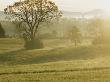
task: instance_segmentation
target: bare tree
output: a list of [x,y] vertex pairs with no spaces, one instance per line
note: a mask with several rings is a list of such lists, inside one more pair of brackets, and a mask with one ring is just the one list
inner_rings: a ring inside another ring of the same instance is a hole
[[32,42],[36,37],[36,33],[37,33],[40,26],[43,22],[48,22],[52,20],[53,19],[59,18],[61,15],[61,13],[58,8],[55,4],[55,3],[49,0],[26,0],[18,2],[17,2],[13,4],[14,5],[7,7],[8,8],[4,9],[5,13],[11,14],[14,18],[12,19],[17,20],[17,24],[19,27],[20,33],[22,33],[22,35],[26,42]]

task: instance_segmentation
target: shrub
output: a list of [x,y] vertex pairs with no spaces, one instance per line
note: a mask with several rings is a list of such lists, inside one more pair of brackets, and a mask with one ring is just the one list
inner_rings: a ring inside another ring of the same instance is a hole
[[43,44],[41,40],[37,38],[29,41],[26,41],[24,47],[27,49],[39,49],[43,48]]
[[5,38],[5,31],[2,26],[0,22],[0,38]]
[[110,38],[108,37],[98,37],[94,38],[94,40],[92,42],[93,45],[97,45],[104,44],[110,44]]

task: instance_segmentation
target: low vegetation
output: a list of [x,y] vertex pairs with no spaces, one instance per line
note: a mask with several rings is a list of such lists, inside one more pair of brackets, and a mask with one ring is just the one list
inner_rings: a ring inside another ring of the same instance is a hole
[[[109,52],[110,47],[107,45],[88,46],[85,45],[77,47],[78,48],[74,47],[74,44],[67,45],[65,42],[66,41],[56,40],[48,40],[43,43],[47,46],[45,48],[36,50],[27,50],[23,49],[22,40],[10,39],[0,39],[0,48],[1,52],[0,53],[0,81],[3,82],[74,82],[98,82],[96,81],[105,82],[103,81],[108,82],[110,81],[109,77],[110,67],[109,63],[110,61],[109,55],[110,51]],[[49,43],[53,43],[53,45],[49,45]],[[60,45],[55,47],[56,43],[58,45]]]

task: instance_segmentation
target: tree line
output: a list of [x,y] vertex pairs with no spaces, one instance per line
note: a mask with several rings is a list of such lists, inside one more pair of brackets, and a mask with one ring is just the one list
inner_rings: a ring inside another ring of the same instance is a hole
[[[77,47],[77,44],[81,42],[82,38],[84,35],[84,31],[86,31],[87,35],[93,35],[90,37],[94,37],[96,38],[102,36],[103,20],[99,19],[83,21],[83,20],[74,19],[66,20],[62,18],[62,14],[60,10],[59,10],[57,5],[53,2],[49,0],[25,0],[23,1],[15,2],[13,5],[9,6],[8,7],[4,9],[5,14],[10,14],[11,16],[11,18],[16,26],[19,32],[19,35],[23,38],[25,42],[25,46],[23,46],[27,49],[30,49],[43,48],[43,44],[39,38],[38,36],[39,34],[39,29],[43,26],[41,25],[45,24],[43,25],[48,24],[51,26],[52,23],[52,26],[57,27],[57,29],[56,31],[54,28],[53,32],[52,30],[53,34],[57,34],[57,30],[59,30],[59,27],[63,32],[63,38],[65,38],[71,40]],[[3,29],[1,23],[0,25],[0,36],[5,37],[5,31]],[[61,27],[63,28],[61,29],[60,27]],[[62,34],[58,34],[61,35],[62,35]]]

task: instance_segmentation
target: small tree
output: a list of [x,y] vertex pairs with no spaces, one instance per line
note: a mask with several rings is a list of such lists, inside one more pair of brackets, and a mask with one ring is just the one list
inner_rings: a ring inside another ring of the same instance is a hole
[[78,44],[79,43],[81,42],[81,34],[79,29],[75,26],[74,26],[68,30],[68,34],[67,35],[69,39],[73,42],[74,42],[75,48]]
[[[11,13],[13,16],[15,21],[16,19],[17,21],[17,26],[19,26],[19,28],[20,32],[26,43],[26,47],[31,46],[32,49],[32,46],[32,45],[35,46],[34,42],[37,42],[35,41],[37,37],[38,42],[39,41],[37,36],[37,33],[40,26],[43,22],[48,22],[52,20],[53,19],[59,18],[61,15],[60,10],[59,12],[57,5],[56,7],[55,3],[49,0],[25,0],[23,1],[14,3],[13,5],[8,7],[9,8],[7,8],[3,10],[7,13]],[[34,48],[39,48],[37,44],[36,46],[37,47],[33,47]]]
[[93,20],[89,20],[88,25],[87,23],[88,32],[91,33],[92,37],[94,34],[95,37],[99,37],[103,35],[103,30],[104,24],[104,20],[100,19],[91,19]]
[[0,38],[5,38],[5,31],[2,26],[0,22]]
[[96,45],[96,44],[100,44],[104,43],[103,39],[104,41],[104,33],[103,35],[104,30],[103,27],[104,29],[104,20],[100,19],[93,19],[89,21],[87,26],[88,30],[88,34],[89,32],[91,37],[92,35],[93,41],[92,43]]

